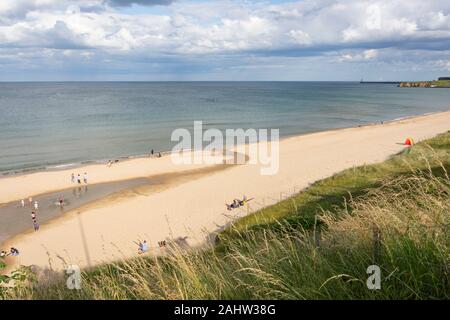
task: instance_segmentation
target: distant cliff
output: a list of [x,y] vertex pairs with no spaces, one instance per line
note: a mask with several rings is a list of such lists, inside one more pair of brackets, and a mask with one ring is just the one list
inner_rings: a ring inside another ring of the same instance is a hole
[[436,81],[429,81],[409,82],[401,82],[398,87],[412,87],[431,88],[450,88],[450,80],[440,80]]
[[431,87],[431,82],[401,82],[399,85],[399,87],[423,87],[428,88],[426,87]]

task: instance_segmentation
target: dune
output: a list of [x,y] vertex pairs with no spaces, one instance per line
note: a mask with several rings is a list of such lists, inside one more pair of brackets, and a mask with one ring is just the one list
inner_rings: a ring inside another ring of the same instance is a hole
[[[29,265],[60,270],[71,264],[86,267],[108,262],[137,256],[137,247],[134,241],[146,239],[151,248],[151,253],[160,253],[157,242],[163,240],[184,242],[190,246],[199,246],[206,242],[209,235],[235,219],[259,208],[276,203],[281,198],[299,191],[314,182],[351,167],[380,162],[407,147],[402,144],[409,135],[419,141],[450,130],[450,111],[380,124],[315,133],[287,138],[280,141],[279,150],[279,171],[273,175],[260,175],[260,165],[247,163],[202,175],[193,179],[188,179],[160,190],[151,190],[123,197],[118,197],[74,210],[42,226],[39,232],[30,232],[12,237],[2,244],[2,248],[17,247],[21,253],[19,257],[11,257],[7,260],[10,266]],[[179,172],[207,166],[205,165],[174,165],[168,157],[157,159],[132,159],[108,168],[102,164],[74,170],[80,172],[88,171],[93,183],[128,179],[166,172]],[[1,202],[13,201],[35,194],[71,187],[70,174],[73,170],[43,172],[20,176],[0,179]],[[248,209],[226,210],[225,204],[244,195],[253,198]]]

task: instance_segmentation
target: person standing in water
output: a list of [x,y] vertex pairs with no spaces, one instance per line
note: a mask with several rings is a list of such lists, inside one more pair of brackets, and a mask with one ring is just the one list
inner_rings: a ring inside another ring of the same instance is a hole
[[28,200],[30,205],[31,205],[33,201],[32,197],[28,197],[30,198]]
[[38,210],[39,208],[38,202],[36,201],[35,200],[34,205],[35,210]]
[[84,174],[84,183],[87,184],[88,183],[88,179],[86,171]]
[[73,172],[71,175],[71,181],[73,185],[75,182],[75,176]]
[[64,199],[61,195],[58,200],[60,207],[63,207],[64,203]]
[[82,175],[78,174],[77,179],[78,184],[81,184],[81,176]]
[[23,198],[21,201],[21,206],[24,207],[25,207],[25,202]]

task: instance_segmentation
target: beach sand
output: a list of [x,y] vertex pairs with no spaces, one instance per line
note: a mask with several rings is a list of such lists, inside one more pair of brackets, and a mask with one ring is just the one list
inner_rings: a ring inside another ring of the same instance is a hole
[[[68,264],[75,264],[84,267],[115,260],[137,256],[137,246],[133,241],[146,239],[154,253],[159,253],[157,242],[163,240],[178,240],[192,246],[202,245],[207,239],[209,234],[221,228],[234,219],[247,213],[245,208],[227,212],[225,204],[244,195],[255,199],[249,203],[251,211],[275,203],[285,196],[299,191],[314,182],[351,167],[380,162],[405,148],[402,144],[409,135],[419,141],[450,130],[450,111],[381,124],[315,133],[283,139],[280,143],[279,170],[276,175],[260,175],[260,166],[248,163],[223,170],[214,170],[191,179],[185,179],[156,191],[135,193],[124,197],[119,196],[76,209],[41,226],[41,230],[36,233],[28,232],[10,238],[1,248],[17,247],[21,253],[19,257],[9,257],[8,265],[33,265],[61,270]],[[91,183],[110,182],[142,177],[150,177],[155,174],[168,173],[176,174],[186,170],[205,169],[205,165],[173,165],[168,157],[157,159],[135,159],[123,162],[108,168],[101,164],[78,169],[74,172],[89,172]],[[70,187],[70,174],[73,170],[45,172],[0,179],[1,202],[7,202],[27,197],[31,194],[39,194]]]

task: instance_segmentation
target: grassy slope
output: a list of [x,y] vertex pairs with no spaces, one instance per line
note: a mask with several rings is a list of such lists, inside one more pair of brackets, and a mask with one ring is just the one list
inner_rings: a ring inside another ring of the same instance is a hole
[[[221,234],[219,245],[204,251],[185,253],[176,248],[171,255],[161,258],[138,258],[118,264],[109,264],[84,273],[82,291],[65,290],[64,281],[51,284],[24,285],[6,294],[10,298],[70,299],[74,298],[101,299],[310,299],[445,298],[450,298],[449,265],[450,232],[446,229],[450,222],[449,182],[447,172],[450,172],[450,132],[406,150],[383,163],[350,169],[318,182],[298,195],[242,219],[231,228]],[[383,277],[382,290],[372,291],[366,288],[366,267],[375,263],[381,267]],[[378,244],[373,241],[373,231],[381,232],[382,242]]]
[[[287,219],[291,225],[301,225],[306,228],[314,225],[315,217],[318,210],[336,210],[336,207],[342,207],[350,198],[366,193],[368,189],[380,186],[383,180],[409,174],[412,168],[422,168],[426,165],[424,158],[431,159],[437,157],[450,164],[450,134],[446,134],[415,146],[413,149],[406,149],[401,153],[380,164],[368,165],[345,170],[331,177],[319,181],[304,191],[289,199],[240,219],[234,226],[223,233],[221,237],[225,238],[234,232],[254,228],[266,228],[279,219]],[[431,164],[436,167],[437,163]]]
[[432,80],[431,85],[435,85],[439,87],[443,87],[450,88],[450,80],[442,80],[440,81],[433,81]]

